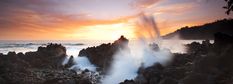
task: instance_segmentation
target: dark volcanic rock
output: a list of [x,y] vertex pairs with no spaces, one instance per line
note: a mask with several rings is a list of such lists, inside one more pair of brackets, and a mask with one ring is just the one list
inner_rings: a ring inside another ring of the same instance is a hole
[[[163,74],[162,76],[162,72],[164,68],[161,64],[157,63],[152,66],[147,68],[141,67],[139,68],[138,75],[134,80],[124,80],[126,81],[119,83],[122,84],[157,84],[161,81]],[[164,84],[166,83],[161,83]]]
[[10,52],[6,55],[2,54],[0,54],[0,84],[90,84],[93,83],[89,80],[91,80],[88,75],[76,74],[76,72],[71,70],[65,69],[63,65],[62,67],[62,62],[66,56],[66,48],[59,44],[50,44],[45,47],[39,47],[37,51],[35,52],[26,52],[25,54],[21,53],[16,54],[15,52]]
[[128,48],[128,39],[127,39],[123,36],[120,37],[120,38],[113,43],[103,44],[102,44],[99,46],[94,47],[90,47],[86,49],[84,49],[79,52],[79,56],[86,56],[90,61],[90,62],[94,64],[98,67],[104,72],[108,69],[111,64],[113,57],[114,53],[118,51],[118,49],[123,48]]
[[218,34],[215,34],[215,40],[214,44],[210,44],[208,40],[204,41],[201,43],[194,42],[190,44],[187,45],[188,49],[188,52],[184,54],[180,54],[176,53],[172,54],[174,55],[173,62],[169,65],[162,68],[159,68],[157,63],[153,66],[146,68],[141,68],[139,71],[139,75],[132,81],[131,82],[127,81],[122,82],[121,84],[130,84],[134,82],[133,84],[233,84],[233,37],[231,36],[220,33],[216,33]]
[[50,44],[45,47],[39,47],[37,51],[35,52],[26,52],[25,55],[18,56],[21,58],[21,59],[27,61],[32,67],[37,68],[59,68],[63,67],[62,64],[62,62],[66,56],[66,51],[65,47],[61,46],[63,45],[57,44]]
[[123,82],[119,84],[137,84],[132,80],[126,80]]
[[144,69],[143,68],[138,70],[140,71],[139,72],[137,72],[143,76],[145,80],[142,81],[145,81],[150,84],[157,84],[161,79],[161,78],[163,67],[161,64],[157,63],[152,66]]
[[178,81],[171,78],[163,78],[165,79],[161,80],[159,84],[178,84]]
[[187,44],[188,49],[187,52],[188,54],[199,55],[206,55],[208,53],[209,49],[211,49],[213,47],[211,43],[210,44],[209,40],[206,40],[201,43],[203,44],[196,42],[192,42],[191,44]]
[[[232,73],[233,67],[233,55],[233,37],[221,33],[217,33],[216,35],[215,33],[215,41],[213,45],[207,46],[205,46],[209,44],[208,43],[206,44],[203,42],[202,44],[198,44],[200,49],[192,50],[197,54],[193,54],[187,53],[196,57],[195,58],[192,62],[193,63],[191,67],[191,73],[189,73],[181,80],[180,81],[181,84],[231,84],[233,80],[233,71]],[[207,53],[200,53],[200,50],[202,50],[206,52]]]
[[75,65],[75,61],[73,56],[69,56],[71,57],[67,60],[69,61],[63,66],[66,68],[73,67],[71,66]]
[[204,74],[200,74],[196,73],[194,74],[194,73],[187,76],[182,80],[181,80],[180,84],[217,84],[213,82],[215,82],[215,80],[213,80],[212,76],[211,76]]

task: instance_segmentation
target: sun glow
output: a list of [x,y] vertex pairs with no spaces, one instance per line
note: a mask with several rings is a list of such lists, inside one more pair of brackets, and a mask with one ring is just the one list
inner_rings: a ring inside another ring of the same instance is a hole
[[81,27],[83,28],[78,28],[75,32],[74,34],[69,34],[70,37],[75,38],[90,39],[95,40],[99,40],[103,39],[108,40],[113,40],[117,39],[122,35],[123,35],[129,38],[133,38],[135,37],[134,32],[134,27],[129,25],[125,23],[117,23],[119,24],[114,24],[102,25],[86,26]]

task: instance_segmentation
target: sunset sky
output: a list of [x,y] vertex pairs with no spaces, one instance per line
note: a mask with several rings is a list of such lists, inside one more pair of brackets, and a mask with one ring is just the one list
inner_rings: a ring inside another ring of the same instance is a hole
[[222,8],[226,4],[224,0],[0,0],[0,40],[85,40],[92,39],[96,40],[103,39],[110,40],[117,39],[120,35],[124,35],[129,38],[134,38],[136,29],[134,24],[136,19],[139,17],[142,12],[149,15],[153,15],[156,21],[157,25],[160,30],[161,34],[164,35],[177,29],[186,26],[200,25],[205,23],[212,22],[219,19],[228,18],[233,18],[232,14],[228,15],[224,14],[226,10]]

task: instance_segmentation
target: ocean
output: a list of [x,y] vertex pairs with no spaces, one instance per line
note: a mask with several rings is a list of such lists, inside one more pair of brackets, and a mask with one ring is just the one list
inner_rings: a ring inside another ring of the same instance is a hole
[[45,46],[49,44],[49,43],[53,43],[62,44],[65,48],[66,46],[67,54],[67,55],[71,56],[69,55],[77,56],[80,50],[85,48],[93,46],[97,46],[103,43],[107,43],[111,41],[106,41],[94,40],[96,41],[91,40],[85,41],[87,40],[79,41],[75,41],[59,40],[55,40],[51,41],[45,40],[9,40],[11,41],[7,40],[1,40],[0,43],[0,53],[6,54],[11,51],[15,51],[16,53],[21,52],[23,53],[31,51],[37,51],[37,48],[40,46]]
[[[4,40],[1,40],[0,43],[0,53],[6,54],[11,51],[15,51],[17,53],[21,52],[23,53],[31,51],[36,51],[39,46],[45,46],[50,43],[56,43],[61,44],[66,47],[67,51],[67,55],[69,56],[73,55],[74,56],[78,56],[80,50],[88,47],[97,46],[103,43],[112,43],[115,41],[109,40],[90,40],[74,41],[56,40],[51,41],[45,40],[35,40],[31,41],[27,40],[12,40],[8,41]],[[160,48],[167,49],[168,49],[172,52],[178,52],[182,53],[185,52],[186,48],[185,50],[184,44],[187,44],[196,41],[196,42],[200,42],[203,40],[164,40],[160,42]],[[130,41],[129,44],[131,46],[135,45],[135,43],[133,43],[137,41]],[[212,39],[211,42],[212,43],[213,43]]]

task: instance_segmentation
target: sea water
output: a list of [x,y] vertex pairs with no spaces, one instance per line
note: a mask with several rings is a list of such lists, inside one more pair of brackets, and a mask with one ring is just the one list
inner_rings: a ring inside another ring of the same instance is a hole
[[[78,56],[80,50],[90,47],[95,46],[101,45],[103,43],[112,43],[115,41],[111,40],[83,40],[79,41],[71,40],[73,41],[61,40],[54,40],[50,41],[46,40],[32,40],[34,41],[26,40],[12,40],[8,41],[4,40],[1,40],[0,43],[0,53],[6,54],[11,51],[13,51],[17,53],[21,52],[23,53],[31,51],[36,51],[39,46],[45,46],[49,44],[49,43],[53,43],[62,44],[65,48],[66,46],[66,52],[68,56]],[[195,41],[201,43],[202,40],[162,40],[164,41],[160,42],[161,44],[160,48],[164,48],[169,49],[172,53],[177,52],[184,53],[185,51],[185,44],[188,44]],[[129,40],[129,45],[134,45],[134,40],[130,41]],[[213,43],[212,39],[211,42],[212,43]]]
[[66,52],[68,56],[74,55],[72,56],[78,56],[80,50],[81,50],[88,47],[97,46],[103,43],[108,43],[112,41],[105,40],[107,41],[99,40],[85,40],[79,41],[71,40],[73,41],[69,40],[70,41],[66,40],[54,40],[50,41],[46,40],[9,40],[11,41],[7,40],[1,40],[0,43],[0,53],[7,54],[8,52],[12,52],[13,51],[17,53],[21,52],[23,53],[31,51],[34,52],[32,51],[37,51],[38,47],[43,46],[45,46],[51,43],[53,43],[62,44],[65,48],[66,46]]

